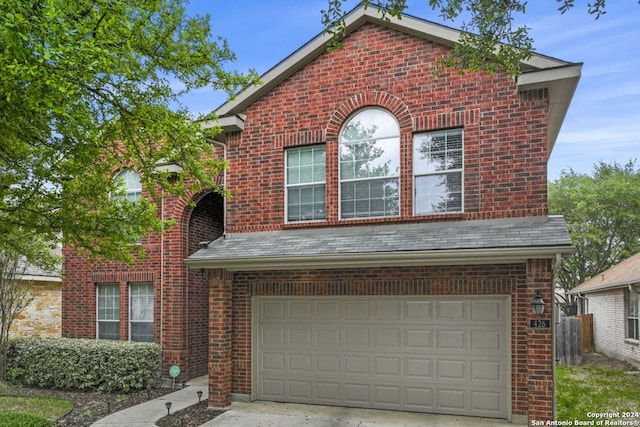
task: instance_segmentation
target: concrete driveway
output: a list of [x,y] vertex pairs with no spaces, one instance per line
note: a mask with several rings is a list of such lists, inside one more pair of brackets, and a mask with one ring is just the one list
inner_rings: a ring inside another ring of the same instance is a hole
[[[396,427],[400,426],[409,427],[490,427],[518,425],[505,420],[501,420],[458,416],[451,416],[405,412],[363,409],[296,404],[255,401],[256,402],[233,402],[229,410],[216,418],[206,423],[202,427],[310,427]],[[519,425],[526,425],[525,419]]]

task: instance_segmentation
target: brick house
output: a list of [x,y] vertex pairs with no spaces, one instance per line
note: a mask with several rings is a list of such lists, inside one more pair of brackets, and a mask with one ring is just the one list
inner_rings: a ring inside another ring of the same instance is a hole
[[569,294],[577,298],[579,310],[583,314],[592,313],[595,351],[640,367],[640,253],[630,257],[572,289]]
[[[233,197],[225,201],[212,192],[164,202],[161,214],[180,223],[164,235],[146,238],[147,259],[129,270],[118,264],[90,265],[66,249],[63,297],[63,336],[126,339],[152,339],[161,344],[164,367],[180,364],[186,378],[209,374],[209,405],[223,407],[238,398],[391,409],[512,419],[554,419],[552,328],[530,328],[529,319],[550,319],[552,309],[534,315],[531,304],[536,293],[551,302],[553,267],[572,247],[563,219],[547,215],[547,162],[579,78],[582,66],[536,54],[523,65],[523,73],[517,80],[501,74],[443,72],[434,76],[435,63],[459,36],[457,31],[409,16],[386,22],[372,9],[357,8],[347,17],[344,49],[326,52],[326,35],[316,37],[265,74],[261,86],[249,88],[216,110],[224,131],[215,142],[230,166],[223,181]],[[132,179],[131,193],[142,192]]]

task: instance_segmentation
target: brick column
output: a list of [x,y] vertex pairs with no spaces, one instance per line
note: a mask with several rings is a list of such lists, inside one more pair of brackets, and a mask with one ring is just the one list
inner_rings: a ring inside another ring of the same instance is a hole
[[[554,409],[553,405],[554,393],[554,380],[553,376],[554,368],[553,341],[553,300],[552,284],[553,278],[551,264],[551,260],[537,259],[527,261],[527,296],[529,303],[527,323],[527,365],[528,387],[528,425],[533,425],[532,420],[541,421],[554,420]],[[539,315],[534,313],[530,303],[537,292],[539,292],[546,304],[544,313]],[[537,329],[529,327],[528,319],[551,319],[550,329]]]
[[223,408],[230,405],[231,401],[232,379],[232,274],[224,270],[209,270],[209,361],[208,365],[209,383],[209,407]]

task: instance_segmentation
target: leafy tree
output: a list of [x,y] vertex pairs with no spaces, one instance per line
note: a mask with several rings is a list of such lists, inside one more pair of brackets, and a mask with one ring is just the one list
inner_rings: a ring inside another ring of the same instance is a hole
[[[235,59],[225,40],[212,38],[208,16],[186,16],[185,0],[6,0],[0,3],[0,188],[0,248],[24,253],[19,236],[53,242],[60,240],[93,256],[133,260],[130,242],[149,232],[161,230],[162,226],[155,209],[156,202],[165,194],[182,195],[187,187],[194,191],[215,187],[215,178],[226,165],[213,156],[214,149],[207,140],[215,131],[204,131],[179,101],[180,95],[201,88],[223,89],[230,95],[258,80],[255,73],[240,74],[225,69]],[[146,188],[151,190],[150,197],[133,203],[115,202],[111,196],[121,191],[119,182],[111,180],[122,166],[138,171]],[[177,178],[155,167],[157,162],[178,161],[184,170]]]
[[557,283],[566,290],[570,289],[640,251],[640,170],[634,161],[630,161],[626,165],[599,163],[595,165],[593,175],[580,174],[573,171],[563,171],[560,178],[549,184],[549,208],[551,213],[564,215],[573,243],[576,247],[576,253],[563,260],[557,275]]
[[6,382],[7,354],[9,335],[9,330],[14,320],[28,305],[33,299],[29,291],[28,287],[21,283],[21,279],[27,267],[24,257],[18,255],[10,251],[0,252],[0,382]]
[[[428,0],[430,7],[445,21],[453,21],[461,17],[469,17],[460,25],[462,32],[460,39],[447,56],[441,58],[439,66],[444,67],[455,67],[462,72],[467,70],[476,71],[483,70],[492,73],[502,68],[511,76],[521,75],[520,63],[530,58],[533,51],[533,40],[529,35],[527,26],[515,26],[514,21],[517,15],[526,13],[527,0]],[[340,47],[339,39],[344,35],[346,13],[343,9],[344,0],[328,0],[328,8],[322,11],[322,22],[327,32],[333,36],[331,48]],[[362,0],[362,5],[376,7],[385,15],[401,18],[401,14],[407,7],[407,0]],[[596,19],[606,13],[606,0],[597,0],[588,4],[588,13],[594,15]],[[574,0],[556,0],[559,6],[558,10],[563,14],[574,6]]]

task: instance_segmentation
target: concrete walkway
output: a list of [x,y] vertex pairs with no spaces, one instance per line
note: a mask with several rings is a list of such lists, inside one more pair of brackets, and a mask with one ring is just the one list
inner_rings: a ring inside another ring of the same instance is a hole
[[114,413],[92,424],[92,427],[156,427],[154,422],[167,415],[167,409],[165,405],[168,401],[172,403],[170,411],[173,413],[192,405],[198,403],[197,391],[202,391],[201,400],[205,401],[208,397],[207,377],[204,376],[185,383],[189,386],[184,388],[139,405],[133,406]]

